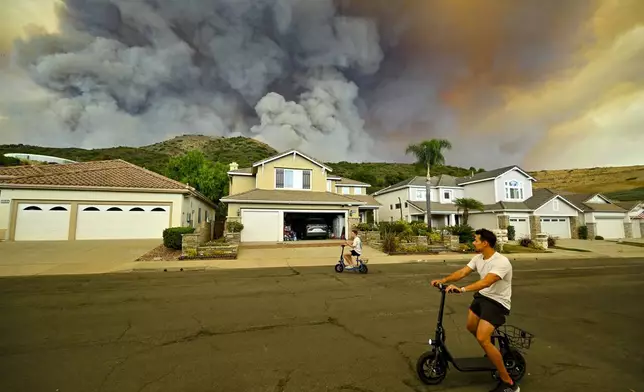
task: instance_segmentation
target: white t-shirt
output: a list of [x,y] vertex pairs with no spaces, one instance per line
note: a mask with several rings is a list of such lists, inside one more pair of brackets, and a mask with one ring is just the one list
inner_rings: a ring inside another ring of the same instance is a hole
[[492,273],[498,275],[501,279],[496,282],[489,287],[479,291],[480,294],[485,296],[498,302],[509,310],[511,309],[512,281],[512,266],[508,258],[496,252],[489,259],[484,260],[483,255],[479,254],[473,257],[467,266],[478,273],[482,280],[487,274]]
[[353,245],[353,250],[360,255],[361,255],[362,251],[362,244],[361,239],[357,236],[356,236],[353,241],[352,247]]

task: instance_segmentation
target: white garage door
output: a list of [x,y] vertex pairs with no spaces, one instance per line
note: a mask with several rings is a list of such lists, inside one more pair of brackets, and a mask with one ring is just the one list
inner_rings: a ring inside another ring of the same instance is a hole
[[169,227],[170,219],[170,207],[162,205],[155,206],[141,205],[100,205],[80,204],[78,208],[78,213],[76,233],[76,239],[81,240],[139,239],[153,239],[162,238],[163,230]]
[[15,241],[43,241],[68,240],[71,213],[69,204],[33,204],[19,203],[15,231]]
[[541,231],[548,234],[553,237],[564,238],[571,238],[570,231],[570,225],[568,217],[541,217]]
[[623,219],[602,219],[596,218],[596,225],[597,235],[601,236],[606,239],[617,239],[625,237],[624,228],[624,223]]
[[241,233],[241,242],[277,242],[281,240],[283,233],[279,233],[282,226],[279,220],[280,216],[279,211],[264,211],[242,210],[241,217],[244,228]]
[[530,233],[529,220],[527,217],[509,217],[510,225],[514,227],[515,231],[515,239],[518,240],[525,237],[530,237]]

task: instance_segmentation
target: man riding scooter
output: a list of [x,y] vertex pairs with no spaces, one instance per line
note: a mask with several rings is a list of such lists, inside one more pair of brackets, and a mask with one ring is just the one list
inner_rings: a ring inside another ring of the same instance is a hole
[[467,328],[476,338],[490,360],[496,367],[500,376],[499,385],[489,392],[514,392],[520,390],[519,386],[513,382],[504,365],[502,356],[500,352],[491,341],[491,336],[495,329],[505,323],[505,317],[510,314],[512,287],[512,266],[508,258],[496,252],[494,248],[497,241],[495,234],[485,228],[475,231],[475,240],[473,244],[479,254],[473,257],[466,266],[442,279],[432,280],[431,285],[436,285],[459,281],[474,271],[478,272],[481,279],[474,283],[459,288],[450,284],[445,291],[458,293],[475,292],[473,301],[470,306],[467,321]]
[[352,239],[352,242],[348,241],[345,242],[345,245],[352,248],[351,252],[345,253],[344,257],[346,264],[350,266],[351,269],[357,267],[353,260],[353,256],[359,257],[362,253],[362,243],[361,239],[358,235],[358,229],[352,229],[352,233],[350,239]]

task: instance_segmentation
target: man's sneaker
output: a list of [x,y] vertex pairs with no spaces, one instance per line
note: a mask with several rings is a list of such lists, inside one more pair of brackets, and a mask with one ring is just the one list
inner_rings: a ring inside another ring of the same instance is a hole
[[496,388],[493,389],[489,392],[517,392],[521,391],[519,386],[516,382],[512,385],[506,383],[502,381],[500,381]]

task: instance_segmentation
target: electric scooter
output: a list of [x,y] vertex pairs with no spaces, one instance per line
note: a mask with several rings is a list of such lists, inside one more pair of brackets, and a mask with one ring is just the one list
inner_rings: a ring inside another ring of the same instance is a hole
[[350,271],[357,272],[363,274],[368,274],[368,268],[365,262],[358,256],[356,258],[356,263],[357,263],[356,267],[347,267],[345,263],[343,255],[344,255],[344,250],[346,245],[341,245],[341,251],[340,258],[338,262],[335,266],[335,270],[337,273],[341,273],[346,270],[346,271]]
[[[430,385],[439,385],[446,377],[450,362],[460,372],[491,372],[493,378],[498,380],[499,376],[494,364],[487,357],[461,358],[453,358],[446,345],[446,336],[443,324],[443,317],[447,285],[437,284],[441,294],[441,300],[437,325],[434,338],[429,340],[430,350],[424,353],[419,357],[416,367],[417,375],[423,383]],[[518,382],[526,375],[526,362],[520,350],[529,349],[534,335],[515,326],[505,325],[496,329],[491,338],[492,344],[498,344],[506,368],[513,381]]]

